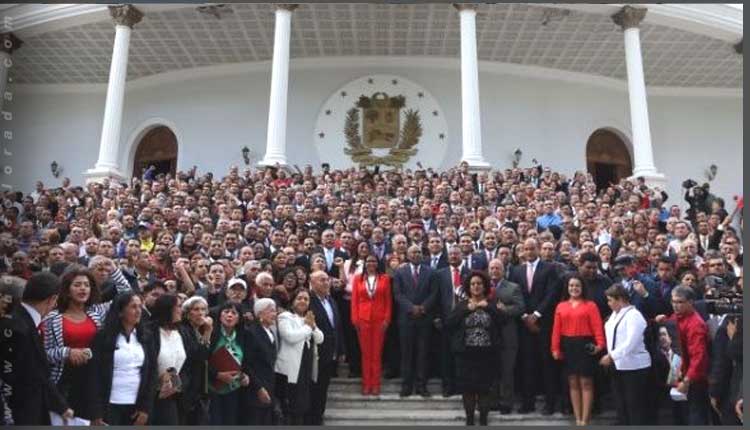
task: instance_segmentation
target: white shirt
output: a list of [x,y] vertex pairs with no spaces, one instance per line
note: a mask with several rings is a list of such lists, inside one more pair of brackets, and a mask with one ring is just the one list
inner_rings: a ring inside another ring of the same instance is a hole
[[145,354],[142,346],[137,338],[135,329],[131,334],[128,341],[124,334],[120,333],[117,337],[113,360],[113,376],[110,394],[109,395],[109,403],[124,405],[135,405],[141,380],[140,372],[145,359]]
[[335,328],[335,322],[333,309],[330,302],[331,299],[330,296],[326,298],[318,296],[318,298],[320,301],[326,312],[329,321],[331,325],[331,326]]
[[[608,353],[612,359],[617,370],[637,370],[646,368],[651,366],[651,358],[645,346],[643,333],[648,325],[641,313],[633,305],[628,305],[616,312],[612,313],[605,324],[605,330]],[[617,330],[615,339],[615,326]],[[614,340],[616,344],[612,345]]]
[[275,345],[275,337],[272,331],[268,328],[264,326],[262,326],[265,331],[267,334],[271,342],[271,343]]
[[186,359],[186,354],[181,336],[178,330],[166,330],[160,327],[159,331],[160,341],[160,349],[157,361],[158,367],[158,374],[161,375],[170,368],[174,368],[179,373]]

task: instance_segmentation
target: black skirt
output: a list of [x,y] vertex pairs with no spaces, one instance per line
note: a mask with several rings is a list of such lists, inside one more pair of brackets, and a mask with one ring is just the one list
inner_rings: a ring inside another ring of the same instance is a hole
[[561,347],[563,355],[563,366],[566,376],[575,375],[587,377],[592,377],[596,368],[596,357],[586,351],[586,344],[595,344],[595,339],[591,336],[573,336],[575,337],[562,336],[561,341]]
[[458,391],[465,393],[479,393],[481,394],[489,392],[494,380],[497,353],[493,347],[467,347],[466,350],[456,355],[456,383]]

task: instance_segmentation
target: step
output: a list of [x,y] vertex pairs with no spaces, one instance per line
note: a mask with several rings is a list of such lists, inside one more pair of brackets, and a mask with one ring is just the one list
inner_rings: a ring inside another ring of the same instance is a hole
[[[455,410],[416,410],[412,411],[398,410],[372,410],[327,408],[325,415],[326,425],[342,425],[355,422],[361,425],[458,425],[465,421],[464,411],[459,408]],[[491,412],[489,418],[490,425],[509,425],[513,424],[526,425],[569,425],[574,423],[573,417],[569,415],[564,415],[559,412],[550,416],[544,416],[539,413],[533,414],[517,414],[501,415],[497,412]],[[605,425],[614,424],[615,416],[614,412],[606,412],[592,419],[592,424]]]
[[[330,383],[329,392],[361,393],[361,389],[362,385],[361,378],[333,378]],[[399,377],[392,379],[383,379],[381,383],[381,393],[386,394],[397,394],[401,391],[402,381]],[[440,379],[430,379],[427,384],[427,389],[435,396],[440,396],[442,389],[442,385]]]
[[338,392],[329,390],[327,405],[332,408],[370,410],[372,409],[389,410],[462,410],[460,394],[448,398],[444,398],[440,395],[434,395],[430,398],[422,398],[421,396],[413,395],[408,397],[402,398],[396,393],[382,393],[377,396],[364,396],[359,393],[345,392]]

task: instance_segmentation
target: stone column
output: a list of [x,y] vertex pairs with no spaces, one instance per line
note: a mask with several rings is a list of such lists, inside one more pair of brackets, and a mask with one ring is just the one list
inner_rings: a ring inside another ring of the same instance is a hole
[[119,168],[119,145],[122,121],[129,49],[130,36],[134,25],[141,21],[143,13],[133,6],[127,5],[109,6],[110,13],[115,24],[115,37],[105,105],[98,160],[94,168],[84,173],[88,182],[101,180],[106,177],[114,178],[119,180],[125,177]]
[[475,6],[470,4],[454,4],[455,8],[459,11],[461,40],[461,80],[462,102],[462,154],[461,161],[466,161],[472,169],[477,170],[489,169],[489,164],[484,160],[482,152],[481,119],[479,92],[476,32],[476,13]]
[[626,60],[627,75],[631,122],[634,163],[633,177],[644,177],[649,184],[663,186],[666,182],[665,176],[657,172],[654,161],[650,130],[647,97],[644,77],[639,30],[639,25],[645,17],[647,9],[624,6],[621,10],[612,16],[613,21],[623,29]]
[[7,85],[8,73],[13,64],[11,56],[14,51],[20,48],[23,42],[12,33],[9,32],[0,34],[0,109],[1,111],[4,104]]
[[263,160],[259,162],[259,166],[273,166],[277,164],[281,166],[287,166],[286,147],[287,103],[290,52],[291,22],[292,12],[299,6],[294,4],[278,4],[275,13],[275,29],[270,98],[267,133],[266,152]]

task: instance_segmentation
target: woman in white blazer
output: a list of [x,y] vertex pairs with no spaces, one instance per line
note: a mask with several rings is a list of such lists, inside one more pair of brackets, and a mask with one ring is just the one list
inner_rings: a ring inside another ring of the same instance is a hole
[[317,380],[317,345],[323,343],[324,336],[321,330],[316,327],[314,314],[309,310],[310,300],[309,290],[299,289],[291,296],[291,311],[285,311],[279,315],[277,324],[280,341],[280,346],[274,370],[277,374],[277,392],[287,424],[292,425],[302,425],[304,417],[310,406],[310,392],[311,384]]

